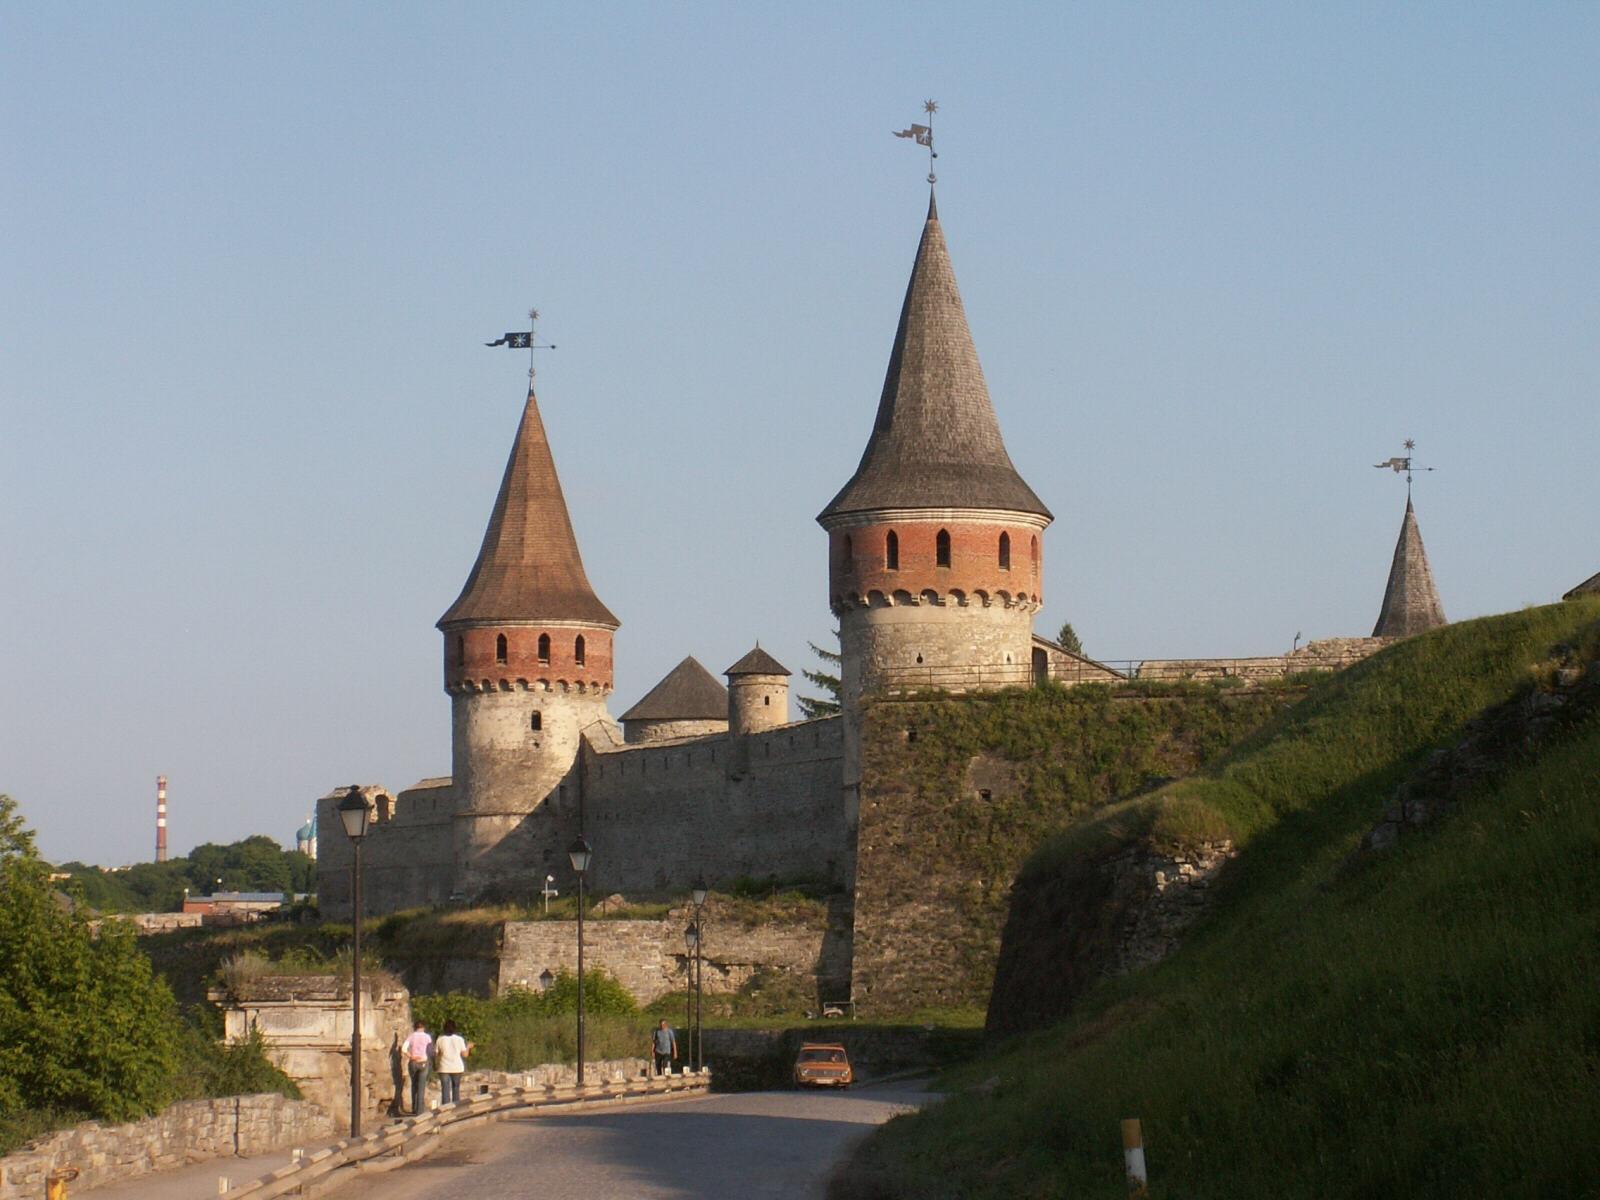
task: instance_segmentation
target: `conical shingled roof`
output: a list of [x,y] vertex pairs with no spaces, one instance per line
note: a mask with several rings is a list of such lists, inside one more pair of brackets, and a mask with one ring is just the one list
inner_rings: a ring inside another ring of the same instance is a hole
[[694,657],[688,656],[681,662],[637,703],[620,717],[621,721],[650,720],[726,720],[728,715],[728,692]]
[[1411,501],[1409,497],[1379,617],[1372,637],[1402,637],[1423,633],[1447,623],[1428,562]]
[[586,576],[534,393],[530,386],[520,424],[478,557],[459,597],[436,624],[441,630],[457,623],[536,620],[566,620],[590,622],[614,629],[621,624],[597,598]]
[[1050,519],[1050,512],[1017,473],[1007,454],[964,312],[935,205],[932,200],[905,297],[872,435],[854,476],[819,515],[820,522],[844,513],[891,508],[974,508],[1034,513]]
[[727,676],[752,675],[779,675],[788,676],[793,674],[758,645],[723,673]]

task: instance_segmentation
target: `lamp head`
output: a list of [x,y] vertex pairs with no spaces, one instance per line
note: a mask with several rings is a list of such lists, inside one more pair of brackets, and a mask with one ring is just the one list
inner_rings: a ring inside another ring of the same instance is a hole
[[592,851],[581,833],[571,845],[567,851],[573,870],[581,875],[587,871],[592,857]]
[[699,931],[696,923],[692,922],[685,928],[685,939],[688,949],[692,952],[697,947],[699,936]]
[[365,797],[361,794],[359,785],[351,785],[346,795],[339,801],[338,808],[340,818],[347,836],[354,841],[358,841],[367,834],[369,822],[369,810]]
[[698,907],[704,904],[708,894],[708,888],[702,873],[696,877],[691,887],[691,896],[694,904]]

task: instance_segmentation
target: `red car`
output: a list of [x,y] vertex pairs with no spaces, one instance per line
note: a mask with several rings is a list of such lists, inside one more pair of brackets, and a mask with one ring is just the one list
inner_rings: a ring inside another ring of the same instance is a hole
[[824,1043],[803,1043],[800,1049],[793,1070],[794,1083],[798,1087],[829,1087],[848,1088],[853,1081],[853,1073],[844,1047],[838,1044]]

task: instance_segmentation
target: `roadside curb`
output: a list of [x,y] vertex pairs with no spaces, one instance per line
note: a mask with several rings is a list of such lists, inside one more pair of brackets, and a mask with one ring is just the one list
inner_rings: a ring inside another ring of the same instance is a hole
[[396,1120],[358,1138],[344,1138],[270,1173],[226,1191],[224,1197],[267,1200],[291,1194],[306,1195],[314,1185],[331,1182],[328,1177],[340,1168],[352,1166],[365,1171],[386,1171],[427,1156],[442,1143],[442,1134],[453,1127],[522,1110],[570,1111],[592,1105],[691,1096],[709,1092],[711,1077],[708,1070],[696,1075],[613,1081],[597,1084],[500,1085],[456,1106]]

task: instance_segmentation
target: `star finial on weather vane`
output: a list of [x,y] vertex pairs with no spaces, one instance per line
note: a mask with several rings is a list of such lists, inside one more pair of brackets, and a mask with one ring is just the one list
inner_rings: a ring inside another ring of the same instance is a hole
[[938,157],[934,148],[932,124],[934,115],[939,107],[933,99],[925,101],[923,107],[929,124],[914,124],[902,131],[894,131],[894,136],[902,138],[914,138],[917,144],[925,146],[929,149],[930,165],[927,181],[931,185],[937,183],[932,161]]
[[501,338],[493,342],[484,344],[489,347],[504,346],[515,349],[528,349],[530,353],[530,366],[528,372],[530,381],[534,378],[535,372],[533,365],[533,352],[539,349],[556,349],[555,344],[537,344],[533,341],[535,325],[539,317],[538,309],[530,308],[528,315],[529,319],[529,330],[525,332],[517,331],[504,333]]
[[1434,467],[1414,467],[1412,453],[1415,448],[1415,440],[1407,438],[1404,442],[1405,455],[1393,457],[1374,466],[1378,469],[1390,468],[1396,473],[1405,472],[1408,492],[1408,503],[1411,497],[1412,477],[1414,471],[1434,471]]

